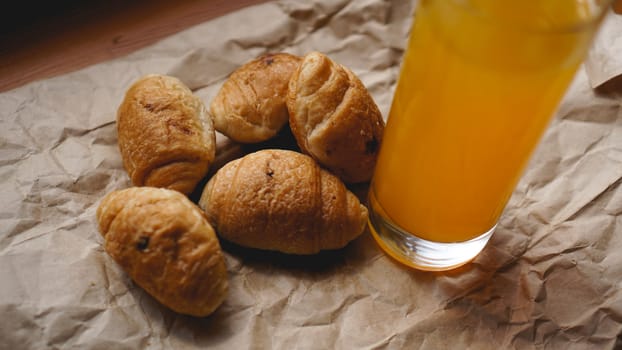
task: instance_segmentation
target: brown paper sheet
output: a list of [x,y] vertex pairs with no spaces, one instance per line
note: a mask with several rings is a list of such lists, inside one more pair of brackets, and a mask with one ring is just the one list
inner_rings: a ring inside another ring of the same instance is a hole
[[612,10],[608,14],[603,23],[600,32],[595,39],[591,50],[588,54],[585,67],[592,87],[597,88],[615,79],[618,85],[617,81],[622,79],[622,13],[617,13]]
[[[405,349],[488,349],[511,348],[604,349],[622,346],[622,100],[620,93],[594,93],[581,69],[512,198],[489,245],[474,262],[453,272],[429,273],[405,269],[380,252],[368,232],[342,250],[301,259],[225,245],[230,285],[229,296],[215,314],[206,318],[192,318],[169,311],[135,285],[103,250],[95,219],[96,205],[107,192],[129,186],[116,144],[115,111],[130,82],[149,72],[177,75],[208,103],[229,72],[263,52],[285,51],[299,55],[317,49],[354,70],[369,89],[386,117],[414,7],[409,1],[284,0],[252,7],[202,24],[121,59],[100,64],[63,76],[38,82],[1,94],[0,153],[0,349],[195,349]],[[245,150],[219,136],[219,158],[235,157]]]

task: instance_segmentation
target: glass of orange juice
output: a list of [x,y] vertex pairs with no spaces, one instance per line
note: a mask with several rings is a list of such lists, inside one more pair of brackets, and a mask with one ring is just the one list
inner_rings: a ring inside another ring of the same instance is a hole
[[369,194],[371,232],[382,249],[402,263],[422,270],[446,270],[465,264],[476,256],[487,243],[532,153],[583,59],[611,1],[587,0],[532,0],[510,1],[488,0],[420,0],[416,12]]

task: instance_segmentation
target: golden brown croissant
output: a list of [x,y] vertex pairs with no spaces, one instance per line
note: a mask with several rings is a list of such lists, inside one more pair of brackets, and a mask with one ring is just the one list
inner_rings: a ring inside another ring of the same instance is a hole
[[117,119],[118,142],[124,166],[135,186],[144,186],[163,187],[176,190],[186,194],[192,193],[197,183],[206,175],[209,166],[215,156],[215,135],[211,118],[201,100],[197,97],[180,81],[174,77],[158,75],[148,75],[135,82],[128,90],[118,110]]
[[206,316],[215,310],[225,299],[228,287],[226,266],[217,237],[200,209],[179,192],[165,189],[145,187],[134,187],[110,193],[104,198],[97,210],[99,229],[105,240],[105,250],[129,275],[135,282],[161,303],[177,312],[195,316]]
[[202,194],[199,204],[205,211],[208,219],[221,237],[243,246],[295,254],[314,254],[321,250],[341,248],[363,232],[367,218],[367,210],[353,193],[347,190],[340,180],[328,172],[320,168],[312,158],[296,152],[283,150],[262,150],[228,163],[209,180]]
[[362,82],[347,68],[336,63],[326,56],[317,52],[311,52],[305,56],[299,66],[290,79],[286,103],[289,111],[290,126],[300,148],[345,181],[353,183],[367,181],[371,179],[384,129],[384,122],[378,108]]
[[232,73],[224,83],[210,105],[211,112],[214,117],[215,129],[237,142],[250,143],[265,141],[275,136],[278,132],[288,121],[288,114],[285,99],[289,78],[300,62],[300,57],[284,53],[264,55],[245,64]]

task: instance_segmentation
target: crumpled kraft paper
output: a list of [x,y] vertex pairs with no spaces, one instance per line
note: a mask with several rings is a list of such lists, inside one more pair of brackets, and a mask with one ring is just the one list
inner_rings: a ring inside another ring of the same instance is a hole
[[[599,33],[595,39],[590,51],[586,59],[586,68],[591,86],[597,88],[615,79],[617,84],[618,80],[622,79],[622,13],[616,13],[612,9],[604,20]],[[617,5],[622,8],[622,5]]]
[[[0,349],[190,349],[199,348],[222,349],[491,349],[508,348],[603,349],[621,346],[622,320],[622,100],[620,92],[598,93],[590,88],[585,71],[581,69],[515,192],[490,243],[472,263],[453,271],[441,273],[420,272],[402,267],[382,253],[367,232],[342,250],[309,257],[294,257],[240,248],[224,242],[231,288],[225,303],[212,315],[203,319],[179,315],[165,308],[134,284],[103,250],[95,219],[95,209],[105,193],[130,186],[116,145],[115,112],[129,84],[145,73],[177,75],[208,103],[229,73],[240,65],[262,53],[280,51],[301,54],[317,49],[354,70],[369,89],[385,116],[388,111],[413,11],[410,1],[283,0],[251,7],[197,26],[130,55],[52,79],[35,82],[0,95],[0,196]],[[249,150],[218,135],[220,164]],[[364,197],[366,187],[354,188]]]

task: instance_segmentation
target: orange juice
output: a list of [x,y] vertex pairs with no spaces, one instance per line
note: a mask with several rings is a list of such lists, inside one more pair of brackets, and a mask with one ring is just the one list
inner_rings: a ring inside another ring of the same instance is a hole
[[[502,1],[496,0],[420,0],[389,117],[370,193],[370,204],[376,215],[402,230],[425,240],[445,243],[467,241],[491,230],[496,224],[530,156],[587,51],[603,11],[592,6],[590,1],[541,0]],[[371,226],[377,240],[379,229]]]

